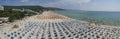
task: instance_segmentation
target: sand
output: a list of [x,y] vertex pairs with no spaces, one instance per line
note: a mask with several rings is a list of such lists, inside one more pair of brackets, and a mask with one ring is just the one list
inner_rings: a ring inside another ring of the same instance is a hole
[[[101,25],[96,24],[92,23],[91,23],[84,21],[73,19],[69,17],[54,13],[55,12],[49,11],[44,11],[46,12],[42,12],[44,13],[40,15],[36,15],[29,17],[27,17],[21,20],[18,20],[12,23],[4,25],[4,26],[8,26],[6,27],[4,27],[3,30],[0,31],[0,38],[3,39],[13,39],[11,38],[18,39],[31,39],[29,38],[34,39],[38,39],[36,38],[40,39],[42,38],[47,39],[51,39],[49,38],[56,39],[90,39],[88,38],[95,39],[118,39],[120,36],[119,37],[120,32],[120,28],[119,26],[115,26]],[[20,26],[17,28],[13,28],[14,25]]]

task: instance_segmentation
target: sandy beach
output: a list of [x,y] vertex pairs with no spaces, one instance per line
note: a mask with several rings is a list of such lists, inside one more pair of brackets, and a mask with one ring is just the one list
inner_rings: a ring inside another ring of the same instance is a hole
[[88,22],[75,19],[62,15],[55,13],[52,11],[47,11],[43,12],[43,14],[37,15],[32,16],[23,18],[22,20],[18,20],[12,23],[7,24],[3,25],[6,26],[1,29],[3,30],[0,30],[0,38],[3,39],[13,39],[11,38],[18,39],[43,39],[41,38],[48,39],[118,39],[120,37],[119,33],[120,35],[120,26],[113,26],[103,25],[99,25],[94,23],[90,23]]

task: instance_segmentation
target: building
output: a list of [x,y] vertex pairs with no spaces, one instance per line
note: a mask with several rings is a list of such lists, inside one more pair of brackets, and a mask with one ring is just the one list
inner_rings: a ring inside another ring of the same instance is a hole
[[24,9],[12,9],[13,11],[17,11],[24,12]]
[[0,10],[4,10],[4,6],[1,6],[0,4]]
[[9,19],[9,17],[0,17],[0,24],[3,23],[7,23]]

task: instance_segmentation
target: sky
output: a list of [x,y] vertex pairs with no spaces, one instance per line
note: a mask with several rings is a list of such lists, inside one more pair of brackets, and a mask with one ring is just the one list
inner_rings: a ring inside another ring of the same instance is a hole
[[0,5],[16,5],[16,6],[20,5],[18,6],[23,5],[38,5],[48,7],[55,7],[67,9],[81,10],[94,11],[120,11],[120,0],[0,0]]

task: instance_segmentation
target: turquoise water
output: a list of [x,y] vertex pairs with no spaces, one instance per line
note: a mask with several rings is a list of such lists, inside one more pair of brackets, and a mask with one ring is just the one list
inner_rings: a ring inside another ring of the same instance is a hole
[[86,11],[72,10],[67,10],[63,11],[54,11],[60,14],[65,15],[67,16],[75,19],[82,20],[90,22],[94,22],[99,24],[110,25],[120,26],[120,12],[109,12],[95,11]]

